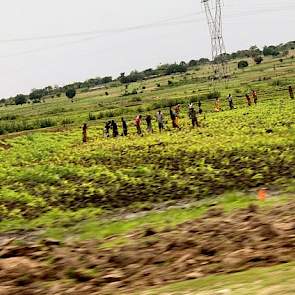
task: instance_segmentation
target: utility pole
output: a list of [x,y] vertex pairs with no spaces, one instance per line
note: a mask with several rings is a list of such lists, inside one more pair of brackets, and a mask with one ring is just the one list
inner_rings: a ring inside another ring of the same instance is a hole
[[223,37],[222,14],[222,7],[221,0],[200,0],[205,9],[208,24],[211,40],[211,50],[212,60],[213,80],[219,80],[227,78],[229,75],[229,68],[226,59],[226,51]]

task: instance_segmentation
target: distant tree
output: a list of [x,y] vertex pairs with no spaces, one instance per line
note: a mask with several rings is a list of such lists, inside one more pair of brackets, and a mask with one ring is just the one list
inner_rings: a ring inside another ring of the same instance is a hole
[[280,53],[276,46],[270,45],[272,46],[264,46],[263,51],[263,55],[266,56],[278,56]]
[[240,62],[239,60],[238,67],[239,69],[243,69],[247,67],[248,67],[249,64],[248,63],[246,60],[241,60]]
[[253,47],[252,45],[249,49],[249,52],[252,58],[254,58],[261,55],[262,53],[262,52],[255,44]]
[[263,60],[263,57],[259,55],[260,56],[255,56],[254,58],[254,62],[257,64],[261,64]]
[[289,51],[288,50],[285,50],[282,52],[282,56],[288,56],[289,55]]
[[66,93],[66,95],[69,99],[73,99],[76,95],[76,90],[73,88],[69,88],[68,90],[67,88],[65,95]]
[[169,75],[175,73],[183,73],[187,71],[187,66],[182,64],[175,64],[177,63],[169,65],[165,72],[166,75]]
[[105,76],[107,77],[103,77],[101,80],[101,84],[104,84],[112,82],[112,80],[113,80],[111,76]]
[[190,60],[188,64],[189,67],[197,66],[198,65],[198,61],[196,60]]
[[43,90],[44,89],[33,89],[30,94],[29,97],[29,98],[33,103],[37,103],[41,102],[41,98],[45,95],[46,95]]
[[201,65],[210,63],[210,60],[207,58],[200,58],[198,61],[199,64]]
[[18,96],[17,94],[15,98],[14,101],[15,99],[15,104],[17,105],[21,105],[26,103],[27,102],[27,98],[26,96],[22,94],[18,94]]

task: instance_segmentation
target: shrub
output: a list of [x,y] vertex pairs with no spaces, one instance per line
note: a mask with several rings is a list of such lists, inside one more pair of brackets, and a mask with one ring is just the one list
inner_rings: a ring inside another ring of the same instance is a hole
[[213,91],[209,93],[206,95],[206,98],[212,100],[210,99],[215,99],[221,96],[221,93],[218,91]]
[[67,88],[65,95],[66,93],[66,95],[69,99],[73,99],[76,95],[76,90],[73,88],[69,88],[68,90]]
[[261,64],[263,60],[262,56],[257,56],[254,58],[254,62],[257,64]]
[[0,117],[0,121],[3,120],[16,120],[17,118],[18,117],[14,114],[8,114],[4,115],[5,116]]
[[37,124],[39,124],[40,129],[41,128],[44,128],[51,127],[56,125],[56,122],[49,118],[43,118],[45,119],[40,119]]
[[91,121],[93,121],[97,119],[97,118],[94,114],[90,112],[88,115],[88,119]]
[[143,100],[139,97],[133,97],[129,100],[132,102],[140,102]]
[[61,123],[63,125],[68,125],[74,123],[74,120],[70,118],[66,118],[62,120]]
[[240,60],[242,61],[239,61],[238,66],[239,69],[243,69],[247,67],[248,67],[249,63],[248,65],[248,61],[244,60]]

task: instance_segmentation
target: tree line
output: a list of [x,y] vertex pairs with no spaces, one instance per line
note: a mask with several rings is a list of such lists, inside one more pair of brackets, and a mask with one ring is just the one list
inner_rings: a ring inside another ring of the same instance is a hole
[[[260,64],[263,60],[263,56],[271,56],[275,57],[288,55],[289,50],[295,49],[295,41],[291,41],[284,44],[264,46],[262,50],[256,46],[252,46],[246,50],[239,50],[230,54],[226,54],[218,57],[212,61],[206,58],[201,58],[197,60],[193,59],[188,62],[182,61],[180,63],[166,64],[162,64],[155,68],[156,69],[151,68],[140,71],[133,71],[127,75],[123,71],[120,76],[114,79],[110,76],[100,77],[89,79],[83,82],[77,82],[62,86],[54,85],[56,86],[48,86],[44,88],[31,90],[30,94],[19,94],[14,97],[0,99],[0,105],[20,105],[28,103],[41,103],[47,98],[51,98],[60,97],[63,93],[70,99],[74,98],[77,90],[84,89],[87,91],[98,87],[102,87],[111,82],[122,84],[128,84],[134,82],[150,79],[161,76],[186,72],[188,69],[193,68],[207,64],[220,62],[220,60],[229,60],[245,58],[252,58],[256,64]],[[243,68],[248,66],[248,62],[243,60],[238,63],[238,68]]]

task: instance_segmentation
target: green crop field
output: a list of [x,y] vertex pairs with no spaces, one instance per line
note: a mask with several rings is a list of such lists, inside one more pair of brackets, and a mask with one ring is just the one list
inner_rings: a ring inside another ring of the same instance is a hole
[[[9,105],[0,108],[0,239],[5,238],[0,258],[18,259],[25,265],[27,256],[43,270],[38,277],[29,267],[27,275],[16,273],[18,281],[10,281],[21,291],[24,283],[34,290],[38,286],[46,293],[51,287],[63,294],[71,288],[75,294],[121,294],[116,288],[137,294],[246,294],[251,288],[253,295],[273,288],[282,294],[291,294],[294,287],[294,240],[295,142],[295,101],[289,98],[288,85],[295,85],[295,66],[291,52],[283,61],[278,58],[266,58],[262,64],[256,65],[249,59],[250,66],[241,71],[237,69],[238,60],[230,61],[231,77],[228,81],[212,84],[208,77],[210,70],[209,65],[190,69],[187,73],[159,77],[130,84],[126,87],[118,82],[111,82],[102,89],[91,91],[81,88],[73,102],[63,96],[56,98],[46,97],[43,103],[19,106]],[[107,138],[103,136],[104,123],[109,120],[117,120],[121,134],[121,116],[127,120],[129,129],[128,137]],[[153,116],[154,133],[148,133],[143,120],[143,136],[137,136],[133,120],[137,114]],[[203,113],[197,117],[201,127],[192,128],[188,115],[188,103],[201,100]],[[169,107],[181,103],[180,130],[173,129],[169,115]],[[167,121],[165,130],[159,134],[155,114],[161,108]],[[247,106],[245,96],[254,88],[258,94],[258,105]],[[214,99],[209,99],[213,92],[219,93],[223,111],[214,113]],[[265,202],[256,198],[259,188],[267,188],[269,193]],[[88,142],[82,143],[82,123],[88,123]],[[231,111],[226,98],[230,92],[233,96],[235,109]],[[261,266],[267,266],[230,276],[226,274]],[[270,278],[274,272],[279,277],[275,282]],[[291,263],[272,268],[268,267],[287,262]],[[255,278],[262,272],[262,282]],[[5,268],[5,259],[0,266]]]
[[[144,85],[144,92],[130,97],[121,96],[124,86],[109,86],[110,96],[106,96],[101,92],[80,93],[73,104],[65,98],[51,99],[42,104],[4,107],[0,109],[0,117],[5,118],[15,116],[15,120],[0,120],[0,126],[7,124],[30,124],[30,122],[46,121],[59,122],[65,121],[76,122],[67,127],[49,128],[36,132],[26,131],[22,133],[2,135],[0,154],[1,165],[0,170],[0,214],[2,220],[22,218],[31,219],[53,210],[78,210],[88,208],[108,209],[142,207],[165,201],[194,200],[217,196],[229,191],[245,191],[262,186],[267,186],[277,190],[294,188],[295,164],[295,156],[294,101],[288,98],[287,86],[295,81],[293,58],[288,58],[281,62],[277,59],[267,59],[264,64],[251,66],[243,71],[235,70],[236,62],[230,63],[233,78],[225,84],[215,85],[221,94],[223,112],[213,113],[214,101],[205,98],[206,93],[212,92],[212,85],[203,77],[209,69],[205,67],[185,74],[159,78],[129,85],[129,88],[138,89]],[[167,129],[163,134],[159,134],[154,120],[155,133],[137,137],[132,120],[137,113],[154,115],[160,107],[164,111],[167,122]],[[103,138],[103,123],[114,116],[119,123],[121,115],[129,119],[129,130],[131,134],[126,138]],[[187,113],[187,103],[198,100],[202,99],[204,113],[198,118],[202,127],[192,130]],[[171,130],[167,106],[182,103],[181,131]],[[81,144],[81,123],[87,121],[90,112],[99,119],[89,123],[89,143]],[[257,106],[247,107],[244,94],[252,89],[257,89],[259,101]],[[230,110],[225,99],[229,92],[233,94],[236,110]],[[167,80],[173,80],[175,84],[168,86]],[[276,64],[275,78],[273,68]],[[158,83],[164,86],[157,87]]]

